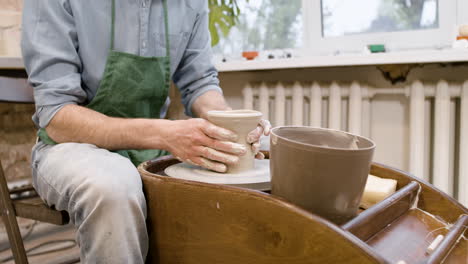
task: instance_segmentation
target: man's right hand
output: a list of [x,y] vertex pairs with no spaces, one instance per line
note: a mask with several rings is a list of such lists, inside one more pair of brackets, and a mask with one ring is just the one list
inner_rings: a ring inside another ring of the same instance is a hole
[[247,150],[243,145],[234,143],[237,139],[237,135],[231,131],[217,126],[204,119],[198,118],[193,119],[173,121],[165,136],[165,148],[181,161],[200,166],[218,172],[226,172],[227,169],[226,164],[236,164],[239,160],[239,156],[245,154]]
[[72,142],[93,144],[99,147],[111,150],[128,149],[163,149],[170,152],[181,161],[194,164],[219,172],[227,172],[226,164],[233,164],[238,162],[240,156],[247,152],[244,146],[236,143],[237,135],[231,131],[214,125],[203,119],[194,119],[173,121],[162,119],[138,119],[109,117],[84,107],[75,105],[66,105],[56,114],[46,129],[49,136],[55,141],[59,143]]

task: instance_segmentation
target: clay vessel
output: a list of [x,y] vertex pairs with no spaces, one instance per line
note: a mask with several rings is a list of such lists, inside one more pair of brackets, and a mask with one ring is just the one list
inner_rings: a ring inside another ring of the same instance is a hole
[[207,120],[218,126],[225,128],[234,132],[238,135],[238,141],[236,142],[245,146],[247,150],[246,154],[240,157],[239,162],[235,165],[227,165],[227,173],[238,173],[250,170],[254,168],[254,164],[255,156],[251,149],[251,145],[247,143],[247,134],[256,128],[262,117],[262,113],[254,110],[230,110],[228,111],[209,111],[207,114]]
[[280,196],[296,204],[313,213],[323,217],[337,224],[341,224],[352,218],[357,214],[358,208],[369,172],[375,145],[372,141],[366,138],[335,130],[309,127],[278,127],[271,130],[270,149],[270,166],[272,190],[272,194]]

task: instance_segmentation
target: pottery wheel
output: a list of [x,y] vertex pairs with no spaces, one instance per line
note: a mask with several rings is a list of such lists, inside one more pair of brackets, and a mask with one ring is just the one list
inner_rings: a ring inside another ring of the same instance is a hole
[[193,165],[185,163],[180,163],[167,167],[164,171],[168,176],[181,179],[188,180],[217,184],[238,185],[254,184],[259,183],[270,183],[270,176],[269,159],[263,160],[255,160],[255,165],[254,169],[245,172],[233,174],[227,173],[218,173]]

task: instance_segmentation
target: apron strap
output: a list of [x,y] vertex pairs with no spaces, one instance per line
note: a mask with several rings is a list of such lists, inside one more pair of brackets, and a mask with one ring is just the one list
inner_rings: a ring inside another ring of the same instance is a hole
[[165,33],[166,43],[166,55],[170,60],[170,49],[169,32],[169,28],[168,23],[169,25],[168,19],[168,15],[167,0],[163,0],[164,12]]
[[166,89],[169,89],[170,85],[171,69],[170,70],[171,63],[170,48],[169,29],[168,15],[167,0],[163,0],[163,4],[164,8],[163,7],[165,28],[166,50]]
[[[170,61],[170,49],[169,30],[168,21],[167,0],[163,0],[163,6],[164,18],[165,28],[166,56],[168,59]],[[111,45],[110,49],[114,51],[115,33],[115,0],[112,0],[111,25]],[[169,63],[170,66],[170,62]]]
[[111,51],[114,50],[115,34],[115,0],[112,0],[111,17],[111,48],[110,46]]

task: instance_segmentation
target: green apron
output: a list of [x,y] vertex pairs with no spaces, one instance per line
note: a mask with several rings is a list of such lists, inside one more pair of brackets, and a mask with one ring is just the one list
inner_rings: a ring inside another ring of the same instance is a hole
[[[166,101],[170,84],[170,48],[168,28],[167,2],[163,0],[166,46],[166,57],[143,57],[131,54],[120,52],[114,50],[115,32],[115,0],[112,1],[111,47],[108,56],[104,73],[97,92],[94,98],[86,107],[111,117],[134,118],[160,118],[160,111]],[[117,153],[130,159],[135,166],[147,160],[168,154],[168,152],[163,150],[118,150]],[[46,144],[58,144],[47,135],[46,129],[40,129],[38,135],[42,142]]]

